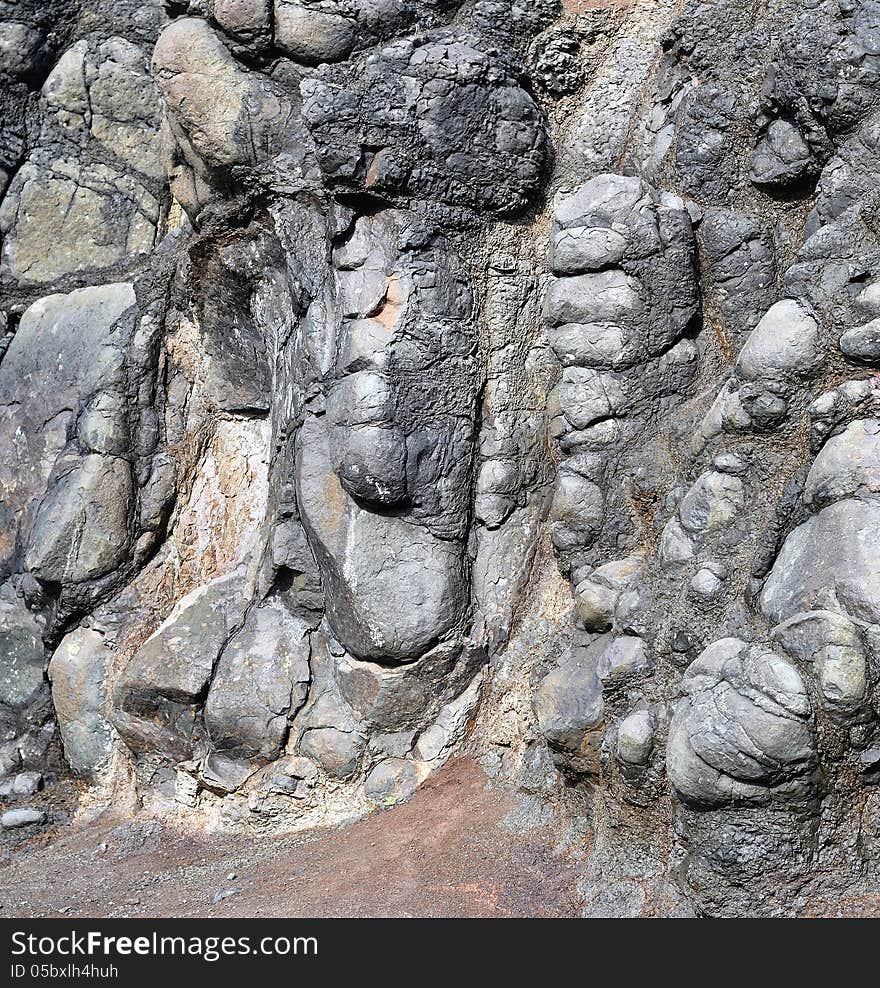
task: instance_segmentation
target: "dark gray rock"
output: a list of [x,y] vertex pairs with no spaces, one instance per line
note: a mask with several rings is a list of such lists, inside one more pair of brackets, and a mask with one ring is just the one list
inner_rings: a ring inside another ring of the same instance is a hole
[[97,578],[117,568],[129,546],[129,530],[133,496],[133,486],[129,462],[119,457],[108,457],[92,454],[84,457],[67,470],[64,466],[57,470],[53,485],[38,509],[25,560],[29,572],[41,581],[61,584],[78,583]]
[[[425,196],[450,204],[506,213],[521,209],[537,191],[550,158],[542,113],[505,63],[485,49],[478,38],[444,31],[417,38],[402,39],[343,69],[325,68],[303,83],[303,118],[315,141],[319,162],[331,187],[360,189],[393,197]],[[342,33],[335,33],[334,57],[342,53]]]
[[865,324],[848,329],[840,338],[839,345],[844,355],[853,360],[870,364],[880,362],[880,320],[875,319]]
[[365,742],[363,737],[352,731],[341,731],[334,727],[310,728],[302,735],[298,748],[307,757],[311,759],[333,778],[344,779],[350,778],[358,769]]
[[808,144],[797,128],[787,120],[779,119],[772,122],[755,150],[751,163],[750,178],[754,184],[782,190],[808,179],[816,170],[814,157]]
[[[22,316],[18,329],[0,367],[0,436],[8,452],[0,471],[4,494],[0,507],[0,565],[10,565],[21,550],[20,539],[28,532],[55,463],[67,443],[67,431],[79,411],[98,389],[110,389],[121,380],[124,352],[134,328],[136,298],[132,284],[120,283],[49,296],[31,305]],[[124,465],[106,467],[98,457],[92,470],[86,469],[82,487],[106,472],[119,475],[117,486],[120,495],[125,493]],[[63,488],[50,500],[64,501]],[[77,470],[70,495],[74,496]]]
[[328,614],[335,636],[356,656],[372,660],[400,661],[418,656],[454,628],[463,613],[465,583],[460,545],[438,539],[425,529],[398,517],[365,511],[347,496],[330,464],[326,435],[319,420],[307,420],[299,434],[298,493],[308,534],[320,566],[328,594]]
[[733,0],[600,6],[547,0],[77,0],[0,0],[0,442],[0,796],[12,800],[22,771],[59,779],[57,733],[68,765],[107,793],[124,791],[233,828],[295,830],[403,799],[464,745],[518,801],[505,826],[555,825],[579,849],[585,915],[766,915],[845,910],[874,896],[880,848],[876,788],[879,630],[876,569],[879,317],[880,1],[837,0],[749,5]]
[[779,623],[802,611],[814,608],[830,589],[851,615],[873,624],[880,623],[880,586],[872,535],[880,519],[880,506],[853,500],[842,500],[828,506],[798,527],[788,536],[760,595],[761,610],[775,623]]

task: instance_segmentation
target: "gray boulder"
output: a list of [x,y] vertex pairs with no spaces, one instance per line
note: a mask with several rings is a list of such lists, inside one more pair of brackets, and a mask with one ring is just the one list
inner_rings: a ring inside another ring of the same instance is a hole
[[371,771],[364,784],[364,794],[371,802],[386,806],[394,805],[410,798],[421,780],[418,765],[411,761],[398,758],[391,758],[378,763]]
[[783,189],[803,181],[815,172],[815,161],[810,148],[797,128],[786,120],[778,119],[772,122],[756,149],[751,164],[750,177],[753,183],[775,189]]
[[588,647],[575,646],[561,658],[556,668],[545,676],[534,695],[532,703],[541,732],[558,755],[562,764],[577,771],[592,775],[598,774],[600,749],[603,735],[605,712],[601,682],[597,670],[599,660],[607,642],[607,638],[601,638]]
[[871,498],[880,493],[880,423],[875,419],[859,419],[849,423],[840,433],[830,437],[820,450],[809,470],[803,492],[804,503],[814,512],[834,502],[849,498]]
[[713,643],[689,666],[681,682],[683,698],[678,701],[669,730],[666,763],[668,777],[678,796],[688,804],[704,808],[805,798],[810,794],[816,758],[810,698],[795,665],[760,645],[751,645],[730,637]]
[[875,534],[880,523],[880,505],[845,499],[831,504],[794,529],[786,539],[760,594],[760,609],[774,624],[778,624],[800,612],[810,610],[819,604],[831,592],[851,616],[872,624],[880,623],[880,566],[875,546]]
[[650,757],[654,742],[655,728],[654,720],[649,710],[636,710],[626,716],[618,727],[617,740],[617,755],[620,761],[632,766],[641,766],[646,765]]
[[[316,144],[318,159],[330,186],[361,189],[394,197],[422,196],[456,205],[507,213],[522,209],[539,187],[549,158],[547,137],[540,109],[488,46],[475,36],[445,30],[396,41],[344,67],[326,66],[302,83],[304,120]],[[309,51],[303,54],[314,60],[320,47],[337,59],[350,43],[345,22],[328,12],[316,18],[314,10],[304,16],[302,3],[284,3],[301,25],[308,16]]]
[[286,740],[289,722],[305,702],[310,678],[308,628],[302,621],[294,617],[281,602],[272,600],[250,610],[243,627],[223,649],[211,682],[204,711],[205,722],[214,744],[221,749],[234,751],[244,756],[270,759],[277,756]]
[[129,532],[133,495],[131,467],[125,459],[91,454],[79,460],[68,470],[62,470],[38,509],[24,562],[32,575],[45,582],[62,584],[79,583],[102,576],[118,566],[129,547]]
[[52,688],[52,696],[67,763],[77,773],[90,774],[105,764],[111,750],[113,731],[106,717],[106,680],[115,652],[104,635],[94,628],[80,627],[66,636],[55,651],[49,664],[48,673]]
[[397,517],[363,510],[346,494],[330,464],[328,442],[321,421],[309,418],[299,433],[297,485],[303,519],[328,592],[328,617],[338,641],[359,658],[397,662],[417,657],[448,633],[460,620],[465,603],[465,583],[461,546],[437,538],[424,528]]
[[188,163],[208,177],[211,169],[228,169],[235,165],[253,165],[283,148],[289,128],[294,128],[291,105],[265,75],[247,72],[240,67],[219,37],[204,20],[184,18],[172,22],[159,37],[152,56],[153,75],[173,121],[173,132],[181,134],[183,151],[195,156]]
[[158,197],[132,176],[112,166],[98,162],[90,163],[77,158],[55,157],[49,150],[36,150],[17,172],[0,206],[0,230],[3,234],[0,272],[25,285],[46,284],[65,275],[104,270],[149,252],[154,245],[160,210]]
[[20,807],[8,810],[0,816],[0,826],[5,829],[16,829],[28,826],[45,824],[47,820],[47,815],[44,811],[31,808]]
[[300,739],[298,750],[316,763],[331,777],[339,779],[349,779],[358,769],[365,742],[363,737],[352,731],[343,731],[333,727],[319,727],[306,730]]
[[866,650],[857,626],[843,614],[826,610],[812,610],[797,614],[773,629],[771,637],[799,661],[812,665],[819,690],[820,702],[832,718],[842,723],[863,720],[868,713],[866,704],[870,673]]
[[350,53],[357,39],[357,24],[350,4],[331,1],[318,3],[313,0],[275,0],[274,18],[275,40],[278,46],[297,61],[313,65],[341,60]]
[[[0,500],[0,566],[10,565],[22,548],[22,537],[29,532],[57,459],[66,445],[70,425],[97,390],[109,391],[122,384],[125,351],[135,328],[136,298],[132,284],[119,283],[48,296],[27,307],[0,367],[0,440],[7,452],[0,466],[0,486],[5,494]],[[120,538],[118,523],[125,527],[121,499],[130,483],[123,463],[105,465],[97,456],[91,468],[77,470],[49,498],[68,538],[71,512],[76,509],[74,487],[92,491],[92,516],[109,524],[104,537],[85,532],[87,543],[98,537],[102,545],[92,544],[92,550],[105,560],[119,552],[119,542],[109,543],[106,538]],[[112,503],[104,505],[100,488],[106,475],[115,486]],[[47,555],[51,555],[52,527],[45,532]],[[69,482],[69,498],[63,493]]]
[[131,171],[153,180],[164,179],[160,133],[161,107],[158,93],[149,71],[149,60],[140,46],[118,36],[101,41],[80,40],[71,46],[58,61],[44,83],[42,93],[47,109],[64,134],[88,146],[92,140],[106,153],[112,155],[121,171]]
[[212,673],[221,652],[243,616],[245,604],[242,575],[234,572],[195,589],[179,600],[168,617],[131,658],[115,685],[111,720],[128,746],[137,753],[148,751],[183,759],[190,757],[192,733],[197,708],[203,702]]
[[822,358],[819,327],[815,318],[801,303],[791,299],[783,299],[772,306],[761,319],[738,355],[735,366],[738,373],[745,380],[772,380],[787,381],[790,377],[806,376],[815,370]]
[[867,323],[853,327],[845,331],[840,338],[839,343],[840,348],[846,357],[859,362],[869,364],[874,364],[880,361],[880,319],[873,319]]

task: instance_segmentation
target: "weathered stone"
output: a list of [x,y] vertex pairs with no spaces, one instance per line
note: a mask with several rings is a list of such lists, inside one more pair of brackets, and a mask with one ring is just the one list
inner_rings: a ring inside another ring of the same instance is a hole
[[806,376],[814,371],[821,359],[819,328],[816,320],[800,302],[785,298],[771,307],[757,325],[740,352],[735,365],[739,374],[747,380],[786,380],[792,376]]
[[625,339],[625,332],[622,328],[611,323],[567,323],[557,326],[552,325],[547,328],[548,341],[563,366],[598,367],[615,366],[624,347]]
[[354,655],[364,659],[400,661],[420,655],[457,624],[465,603],[461,550],[456,544],[438,539],[422,527],[397,518],[365,511],[348,498],[330,464],[326,437],[318,420],[307,420],[300,432],[297,483],[304,519],[328,592],[328,616],[335,635]]
[[580,581],[575,588],[575,602],[578,616],[586,630],[599,632],[608,630],[611,625],[616,607],[622,593],[634,578],[643,562],[641,554],[607,563],[594,570],[587,579]]
[[113,155],[122,170],[132,170],[154,180],[164,178],[161,156],[160,126],[161,114],[158,92],[150,76],[148,60],[141,48],[121,37],[112,37],[100,42],[79,41],[70,47],[56,64],[43,86],[42,93],[49,110],[66,133],[76,138],[96,141],[106,153]]
[[772,237],[765,226],[741,212],[733,210],[709,208],[698,230],[705,248],[713,283],[710,289],[721,311],[726,332],[736,350],[777,299],[776,284],[777,269]]
[[230,749],[249,757],[272,758],[278,754],[286,740],[289,722],[305,702],[310,677],[307,626],[295,617],[279,601],[269,601],[250,610],[243,628],[230,640],[221,653],[208,694],[204,713],[206,725],[216,747],[226,750]]
[[604,500],[600,486],[573,471],[559,471],[551,509],[553,542],[558,549],[565,550],[586,544],[598,533],[604,514]]
[[402,759],[386,759],[374,767],[364,784],[364,795],[372,802],[386,806],[394,805],[410,798],[420,783],[420,774],[418,765],[414,762]]
[[580,772],[597,775],[599,768],[599,755],[605,715],[601,681],[597,673],[597,665],[606,639],[600,639],[589,648],[575,647],[563,656],[557,667],[543,679],[533,698],[533,705],[541,732],[560,754],[565,764]]
[[40,626],[34,616],[15,595],[10,586],[0,588],[0,703],[19,710],[37,697],[45,683],[46,651],[43,645]]
[[[345,71],[327,66],[303,83],[303,118],[314,138],[321,167],[332,187],[353,187],[394,196],[422,196],[456,205],[507,213],[522,209],[540,185],[548,159],[547,137],[541,113],[532,99],[478,37],[446,29],[396,41],[359,59]],[[298,57],[315,60],[323,49],[326,58],[340,58],[350,42],[345,22],[329,10],[320,16],[302,11],[303,2],[283,3],[294,18],[291,37],[305,38],[305,46],[296,49]]]
[[646,710],[638,710],[628,715],[619,725],[617,739],[617,753],[620,760],[630,765],[639,766],[644,765],[648,762],[653,745],[654,733],[654,723],[650,712]]
[[685,530],[676,516],[668,521],[663,530],[659,546],[659,558],[666,566],[676,566],[688,562],[694,558],[695,550],[694,540]]
[[250,42],[260,44],[270,41],[272,13],[272,0],[214,0],[213,16],[222,29],[232,35]]
[[49,750],[56,736],[56,723],[52,720],[48,720],[39,727],[29,729],[17,739],[16,744],[20,753],[21,765],[24,769],[41,770],[45,767]]
[[646,673],[651,668],[645,643],[641,638],[631,635],[615,636],[601,651],[597,660],[596,673],[601,681],[615,684],[630,677]]
[[679,517],[684,530],[698,537],[730,525],[745,505],[744,485],[738,477],[712,471],[703,474],[685,496],[679,507]]
[[787,121],[779,119],[773,121],[756,149],[751,163],[750,178],[757,185],[783,189],[807,178],[815,167],[810,149],[797,128]]
[[[0,499],[0,565],[9,565],[22,548],[18,539],[28,533],[56,461],[67,442],[68,429],[80,409],[99,388],[109,390],[121,384],[125,351],[134,329],[136,299],[132,284],[122,283],[78,290],[66,295],[51,295],[34,303],[23,313],[18,329],[0,366],[0,439],[7,454],[0,465],[0,486],[5,494]],[[109,469],[123,487],[129,482],[122,475],[126,468],[118,464]],[[93,481],[106,470],[98,457],[93,464],[100,469],[90,472]],[[105,544],[99,555],[115,555],[112,545]]]
[[865,324],[851,328],[844,332],[839,341],[841,351],[850,359],[869,364],[877,363],[880,359],[880,319],[875,319]]
[[[214,170],[224,173],[235,165],[253,165],[281,151],[288,141],[302,139],[289,101],[281,90],[266,76],[244,71],[208,24],[196,18],[184,18],[171,23],[159,37],[152,58],[154,77],[171,115],[171,131],[184,161],[202,181],[212,184]],[[175,172],[172,187],[181,192],[181,201],[192,209],[194,203],[184,190],[188,178]]]
[[880,506],[853,500],[841,500],[830,505],[793,530],[786,539],[760,595],[761,610],[776,625],[800,612],[813,609],[830,590],[851,616],[873,624],[880,623],[880,565],[874,545],[874,534],[880,521]]
[[306,730],[299,743],[299,750],[316,763],[331,777],[342,779],[348,779],[357,771],[364,746],[364,738],[353,731],[342,731],[334,727],[322,727]]
[[256,770],[256,766],[245,761],[230,757],[222,752],[212,752],[206,759],[199,778],[206,787],[222,793],[231,793],[242,787]]
[[[55,805],[57,731],[70,767],[99,783],[82,805],[123,791],[185,824],[279,833],[330,822],[406,797],[462,745],[516,798],[505,827],[553,826],[587,837],[576,856],[584,915],[761,915],[854,910],[873,895],[880,852],[877,716],[880,631],[876,551],[880,390],[870,370],[879,359],[880,0],[764,4],[524,0],[81,0],[0,0],[0,280],[0,690],[8,687],[1,639],[12,627],[12,679],[22,702],[0,704],[0,797],[15,799],[16,772],[42,772]],[[39,292],[128,277],[132,280],[29,303]],[[183,594],[172,619],[144,640]]]
[[38,792],[43,786],[43,777],[41,773],[36,771],[29,771],[16,774],[12,781],[11,792],[12,797],[31,796]]
[[151,751],[189,757],[192,729],[197,705],[203,700],[214,666],[244,610],[242,577],[234,573],[219,578],[190,592],[177,603],[169,616],[132,657],[119,679],[114,691],[112,720],[123,739],[136,752]]
[[722,586],[722,581],[712,572],[708,569],[704,568],[699,570],[692,578],[690,582],[690,588],[694,595],[700,599],[708,602],[717,598],[721,592]]
[[12,78],[23,79],[36,75],[45,63],[49,53],[44,34],[26,23],[4,20],[0,24],[0,72]]
[[644,304],[641,287],[636,280],[617,270],[611,270],[561,279],[553,282],[547,296],[545,317],[553,325],[613,322],[622,319],[636,317],[641,314]]
[[112,729],[106,718],[105,699],[105,685],[114,651],[100,632],[91,628],[79,628],[67,635],[52,655],[48,670],[54,705],[68,765],[77,773],[91,773],[104,764],[111,750]]
[[773,629],[772,636],[792,655],[801,661],[813,664],[823,705],[834,718],[844,721],[857,719],[865,713],[866,692],[868,685],[868,664],[864,647],[856,626],[842,614],[824,610],[812,610],[797,614]]
[[41,581],[63,584],[83,582],[106,574],[120,563],[129,545],[129,526],[133,494],[131,468],[127,461],[118,457],[105,457],[93,454],[84,457],[58,476],[38,509],[25,561],[30,572]]
[[627,244],[626,237],[619,230],[590,227],[572,227],[560,231],[554,236],[551,246],[551,266],[554,273],[560,275],[574,275],[596,270],[617,262],[623,257]]
[[47,822],[47,815],[44,811],[31,808],[21,807],[5,811],[0,818],[0,825],[5,829],[15,829],[33,825],[41,825]]
[[697,806],[719,806],[808,796],[811,790],[811,774],[816,764],[815,743],[812,732],[810,699],[795,665],[760,646],[752,646],[732,637],[711,644],[688,668],[680,686],[685,697],[678,702],[670,727],[667,751],[667,774],[680,798]]
[[309,0],[275,0],[274,23],[276,44],[295,59],[308,64],[337,61],[347,56],[354,46],[357,37],[355,20],[349,16],[345,16],[346,6],[336,3],[316,3]]
[[809,470],[803,492],[804,501],[813,511],[834,502],[849,498],[867,498],[880,493],[880,422],[874,419],[861,419],[850,423],[842,432],[830,438],[821,449]]
[[105,269],[150,251],[154,244],[159,216],[159,203],[155,195],[133,177],[108,165],[52,156],[48,152],[36,151],[18,171],[0,205],[0,230],[3,234],[2,260],[0,272],[26,285],[46,284],[64,275]]

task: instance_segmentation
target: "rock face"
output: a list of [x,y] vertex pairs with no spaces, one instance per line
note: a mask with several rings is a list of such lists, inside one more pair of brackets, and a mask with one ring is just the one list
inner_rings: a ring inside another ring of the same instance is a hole
[[811,707],[809,697],[796,667],[788,660],[765,650],[751,648],[738,639],[726,639],[713,643],[687,669],[680,685],[686,696],[677,705],[670,726],[667,753],[667,775],[677,794],[686,802],[704,808],[756,801],[779,800],[779,791],[794,795],[809,782],[803,778],[815,765],[815,750],[811,730]]
[[[0,10],[0,796],[51,800],[62,762],[102,799],[129,789],[150,813],[186,813],[219,829],[278,832],[333,822],[406,799],[454,752],[466,750],[536,818],[590,833],[582,885],[584,915],[789,915],[878,894],[876,795],[880,758],[880,289],[880,19],[876,0],[784,0],[755,9],[731,0],[635,0],[586,3],[432,0],[213,0],[168,3],[24,1]],[[5,830],[45,823],[44,810],[15,806],[2,817]]]

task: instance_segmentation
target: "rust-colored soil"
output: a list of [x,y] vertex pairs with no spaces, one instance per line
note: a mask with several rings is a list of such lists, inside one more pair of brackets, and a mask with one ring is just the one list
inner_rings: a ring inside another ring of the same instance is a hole
[[404,916],[482,917],[574,915],[575,869],[554,851],[551,834],[536,832],[525,836],[509,833],[500,823],[513,804],[502,794],[490,788],[474,762],[463,758],[448,765],[403,806],[376,813],[345,828],[286,838],[260,839],[176,834],[145,817],[61,830],[54,841],[20,849],[0,870],[2,916],[118,917],[123,916],[399,917]]

